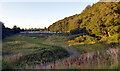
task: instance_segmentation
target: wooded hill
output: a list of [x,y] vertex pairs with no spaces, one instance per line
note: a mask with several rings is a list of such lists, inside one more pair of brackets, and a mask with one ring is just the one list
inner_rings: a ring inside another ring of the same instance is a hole
[[111,36],[115,34],[118,34],[120,30],[119,31],[120,23],[120,2],[98,2],[98,3],[91,5],[93,6],[89,5],[85,8],[81,14],[77,14],[69,17],[67,17],[54,23],[48,27],[48,30],[51,31],[69,32],[70,32],[74,34],[86,33],[86,32],[92,35],[103,37],[101,36]]

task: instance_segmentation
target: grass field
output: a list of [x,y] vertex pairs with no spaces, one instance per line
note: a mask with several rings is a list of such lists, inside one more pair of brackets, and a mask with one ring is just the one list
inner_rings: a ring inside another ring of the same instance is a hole
[[[2,58],[3,64],[3,69],[20,68],[28,67],[36,65],[40,65],[47,64],[50,62],[53,62],[57,60],[63,60],[56,64],[56,68],[61,69],[61,68],[66,69],[76,69],[80,68],[84,69],[88,68],[107,69],[114,69],[118,68],[118,58],[117,60],[118,55],[116,55],[117,51],[116,49],[120,47],[119,42],[118,42],[113,39],[114,37],[110,37],[110,42],[104,42],[104,40],[106,41],[106,38],[102,38],[100,41],[100,42],[91,43],[81,42],[68,42],[73,39],[80,36],[78,35],[71,35],[61,34],[47,35],[41,34],[43,35],[37,34],[16,34],[18,35],[11,36],[4,39],[3,42],[2,46],[3,46],[2,50],[3,54],[3,60]],[[71,52],[78,52],[80,53],[77,57],[73,56],[69,58],[66,58],[69,56],[69,50],[71,50],[73,51]],[[91,57],[87,57],[88,55],[89,53]],[[115,41],[113,43],[112,39],[113,40]],[[102,54],[98,54],[98,52],[100,53]],[[86,56],[87,58],[87,62],[86,60]],[[73,49],[70,49],[71,47]],[[112,51],[113,51],[115,52],[113,53]],[[108,39],[107,41],[109,41]],[[65,48],[67,47],[67,49]],[[114,49],[112,50],[110,49]],[[92,67],[91,65],[92,63]]]
[[[40,38],[40,37],[36,39],[34,39],[31,37],[25,36],[27,35],[23,35],[17,34],[19,35],[15,35],[7,38],[3,40],[3,52],[2,50],[3,54],[3,69],[8,68],[6,67],[11,68],[11,67],[15,68],[23,67],[39,64],[45,64],[45,63],[60,59],[61,59],[68,56],[68,55],[67,51],[60,46],[57,46],[46,44],[46,38]],[[7,64],[8,66],[6,66]],[[9,65],[10,67],[8,67]]]

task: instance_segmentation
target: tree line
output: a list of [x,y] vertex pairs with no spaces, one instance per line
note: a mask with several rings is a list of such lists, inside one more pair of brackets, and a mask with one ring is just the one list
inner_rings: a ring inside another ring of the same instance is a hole
[[49,30],[45,27],[43,28],[22,28],[21,31],[47,31]]
[[0,26],[2,31],[2,39],[6,38],[5,37],[13,35],[18,33],[22,30],[18,27],[16,26],[12,26],[14,27],[12,28],[5,27],[3,22],[0,22]]
[[4,23],[2,22],[0,22],[0,30],[2,30],[2,36],[1,34],[3,40],[4,38],[9,36],[14,35],[21,32],[22,31],[48,31],[46,27],[44,29],[38,28],[33,28],[25,29],[27,28],[23,29],[25,28],[21,29],[20,28],[20,27],[15,26],[17,25],[12,26],[14,27],[12,28],[5,27]]

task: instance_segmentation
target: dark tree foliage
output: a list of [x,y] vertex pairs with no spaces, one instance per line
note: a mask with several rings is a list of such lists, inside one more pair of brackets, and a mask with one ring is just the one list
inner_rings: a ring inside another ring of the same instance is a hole
[[28,28],[22,29],[20,30],[23,31],[48,31],[50,30],[45,27],[44,29],[40,28],[30,28],[26,29]]
[[75,34],[88,35],[89,35],[89,33],[86,29],[85,27],[83,28],[72,30],[69,32],[74,35]]
[[75,34],[79,34],[79,29],[74,29],[76,30],[71,30],[70,33],[74,35]]
[[20,28],[15,25],[15,27],[14,25],[12,29],[14,32],[14,34],[19,33],[21,31]]
[[14,26],[11,30],[10,28],[6,28],[4,25],[4,23],[0,22],[0,25],[2,25],[2,30],[1,28],[2,32],[2,39],[3,39],[8,36],[10,36],[16,34],[20,32],[20,28],[16,26]]

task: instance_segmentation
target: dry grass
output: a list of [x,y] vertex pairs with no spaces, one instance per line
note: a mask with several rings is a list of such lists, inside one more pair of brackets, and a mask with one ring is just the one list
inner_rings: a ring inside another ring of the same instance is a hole
[[35,47],[40,47],[40,45],[36,44],[32,43],[34,44],[30,43],[26,43],[26,44],[22,46],[22,48],[26,48]]
[[79,42],[72,42],[74,43],[69,43],[69,46],[76,45],[87,44],[94,44],[96,42],[83,42],[77,43]]
[[17,44],[25,42],[26,41],[10,41],[12,42],[7,42],[5,43],[12,44]]

